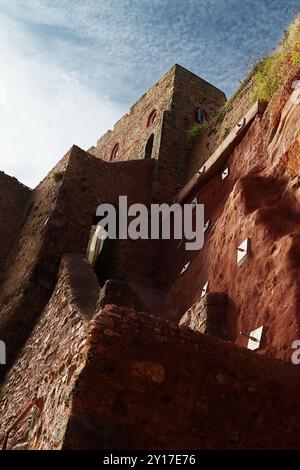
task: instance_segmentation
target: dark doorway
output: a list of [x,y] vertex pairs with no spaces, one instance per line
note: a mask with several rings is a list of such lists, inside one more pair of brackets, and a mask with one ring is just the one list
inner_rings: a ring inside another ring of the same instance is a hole
[[152,157],[152,153],[154,138],[154,134],[151,134],[151,135],[148,140],[145,149],[145,158],[147,159]]

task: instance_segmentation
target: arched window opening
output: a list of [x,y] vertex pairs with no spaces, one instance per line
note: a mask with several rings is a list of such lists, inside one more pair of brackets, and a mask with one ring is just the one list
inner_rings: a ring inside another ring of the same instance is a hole
[[115,239],[112,233],[110,235],[110,228],[113,230],[113,227],[108,227],[110,223],[115,224],[115,232],[116,234],[120,233],[119,220],[120,220],[119,213],[119,209],[118,205],[114,205],[116,218],[115,222],[109,222],[105,223],[108,213],[104,216],[97,216],[97,224],[101,223],[100,234],[100,241],[101,245],[96,253],[94,265],[94,269],[99,282],[102,288],[108,279],[115,279],[118,273],[117,260],[116,254],[117,246],[120,247],[119,242],[120,244],[120,239]]
[[92,225],[91,236],[87,252],[87,256],[90,263],[94,266],[98,257],[103,249],[104,243],[107,238],[107,233],[105,229],[100,225],[94,225],[93,227]]
[[157,110],[153,110],[150,114],[148,118],[147,125],[147,127],[151,126],[156,121],[157,117]]
[[201,108],[197,108],[196,112],[195,113],[195,121],[198,123],[203,123],[207,122],[208,118],[207,117],[207,113]]
[[117,144],[119,143],[115,144],[111,152],[110,159],[110,161],[116,159],[118,157],[119,151],[119,144]]
[[152,135],[150,136],[145,147],[145,157],[146,159],[150,159],[152,156],[153,145],[154,139],[154,134],[150,134]]

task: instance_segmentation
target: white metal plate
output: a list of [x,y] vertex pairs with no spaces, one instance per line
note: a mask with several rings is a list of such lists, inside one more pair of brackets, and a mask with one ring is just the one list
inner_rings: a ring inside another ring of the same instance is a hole
[[263,330],[263,326],[262,326],[250,332],[249,336],[251,337],[249,338],[247,348],[251,350],[257,350],[260,346]]
[[205,166],[202,167],[202,168],[197,171],[197,173],[198,179],[203,173],[204,175],[205,170]]
[[191,203],[193,209],[194,208],[195,208],[197,204],[197,198],[194,198]]
[[185,264],[180,273],[181,276],[184,272],[186,272],[186,271],[188,268],[190,264],[190,262],[186,263],[188,264]]
[[208,287],[209,285],[208,280],[205,285],[203,287],[201,293],[201,298],[202,298],[206,295],[208,291]]
[[236,134],[238,134],[244,127],[246,123],[246,119],[245,117],[237,124],[236,129]]
[[209,220],[205,223],[204,228],[204,234],[206,232],[209,227],[210,224],[210,220]]
[[238,246],[237,251],[237,264],[240,266],[242,264],[246,257],[248,253],[249,239],[247,238]]
[[97,225],[95,231],[93,235],[89,249],[88,258],[89,262],[93,265],[102,250],[105,241],[107,237],[107,233],[105,229],[100,225]]
[[227,178],[229,174],[229,170],[230,169],[226,168],[222,171],[221,177],[222,175],[222,180],[223,180]]

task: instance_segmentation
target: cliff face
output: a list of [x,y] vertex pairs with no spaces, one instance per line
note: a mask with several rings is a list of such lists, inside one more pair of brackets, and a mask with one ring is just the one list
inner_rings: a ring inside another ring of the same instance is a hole
[[[298,272],[300,259],[299,240],[300,235],[299,190],[299,143],[300,109],[296,99],[299,93],[299,88],[290,91],[283,89],[269,106],[263,117],[257,116],[243,140],[235,149],[228,160],[229,176],[223,181],[219,170],[208,182],[196,189],[197,200],[205,205],[205,219],[211,221],[205,235],[205,245],[199,252],[191,253],[182,250],[175,260],[170,249],[160,265],[164,281],[171,278],[173,282],[165,300],[165,316],[178,320],[193,303],[199,302],[199,289],[209,281],[209,290],[227,293],[229,300],[227,311],[228,339],[244,346],[248,342],[240,335],[241,331],[248,334],[257,327],[265,325],[265,333],[259,352],[290,360],[292,342],[300,337],[299,324],[299,286]],[[246,262],[240,267],[237,263],[237,248],[248,237],[249,249]],[[174,276],[188,261],[192,261],[186,273],[178,278]],[[278,116],[277,128],[273,126],[274,113]],[[285,105],[281,104],[285,95]]]
[[[111,449],[138,449],[295,448],[299,447],[299,370],[291,362],[292,342],[300,338],[300,86],[300,64],[295,63],[283,84],[268,102],[250,103],[256,74],[247,82],[237,100],[220,110],[223,126],[229,126],[225,138],[217,136],[220,115],[193,147],[172,134],[177,130],[176,112],[180,113],[180,123],[190,123],[193,115],[184,97],[189,93],[191,107],[203,96],[192,94],[203,83],[192,76],[189,92],[180,81],[180,73],[187,77],[190,72],[180,71],[172,106],[162,110],[156,159],[131,159],[109,162],[100,159],[101,138],[93,155],[74,146],[36,189],[32,192],[5,178],[5,189],[13,194],[15,240],[11,238],[11,250],[7,250],[0,294],[0,336],[7,344],[7,365],[1,369],[0,408],[1,412],[0,437],[4,446],[16,449]],[[205,205],[205,221],[209,221],[202,250],[188,251],[175,240],[123,240],[109,243],[93,269],[85,257],[97,205],[107,202],[117,205],[119,195],[127,195],[130,203],[141,202],[148,205],[159,200],[168,201],[184,174],[186,181],[175,198],[183,204],[194,199]],[[247,350],[248,338],[257,327],[263,327],[262,340],[255,351]],[[249,243],[243,264],[237,264],[238,248],[245,239]],[[106,156],[115,135],[110,134],[104,137]],[[214,115],[223,98],[217,91],[218,100],[211,104]],[[5,243],[11,236],[7,225],[1,235]],[[138,120],[145,117],[139,104]],[[177,162],[175,155],[184,155],[183,161]],[[25,409],[24,420],[15,421]],[[148,129],[142,134],[145,139],[152,131]],[[127,132],[132,132],[125,117]],[[151,93],[146,97],[152,105]],[[123,135],[118,124],[118,136]]]

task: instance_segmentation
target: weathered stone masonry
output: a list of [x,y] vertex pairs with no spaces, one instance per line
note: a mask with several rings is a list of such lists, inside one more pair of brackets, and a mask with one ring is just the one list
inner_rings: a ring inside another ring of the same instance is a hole
[[[144,159],[146,146],[152,134],[154,135],[152,154],[152,158],[157,160],[156,178],[153,190],[153,198],[159,200],[167,200],[172,199],[184,182],[186,175],[187,158],[191,149],[191,144],[187,132],[195,123],[195,112],[198,107],[202,107],[206,112],[208,119],[212,119],[225,101],[225,96],[221,91],[185,69],[179,65],[175,66],[131,107],[129,112],[116,123],[113,130],[108,132],[98,140],[97,146],[89,149],[90,153],[107,161],[111,160],[112,152],[115,145],[119,144],[118,155],[114,157],[113,161]],[[153,125],[148,125],[148,118],[155,109],[157,116]]]
[[257,355],[206,335],[178,328],[175,324],[131,309],[108,305],[94,314],[97,295],[97,283],[90,266],[79,255],[70,255],[63,260],[57,285],[50,301],[21,355],[7,376],[0,393],[1,435],[33,398],[38,397],[44,403],[40,412],[33,410],[29,417],[9,436],[8,449],[200,449],[284,449],[297,447],[299,428],[300,409],[298,397],[300,389],[299,375],[292,365]]
[[[151,200],[171,200],[184,178],[184,164],[190,144],[186,131],[194,122],[194,113],[197,106],[204,106],[211,117],[225,100],[223,93],[176,64],[162,79],[147,92],[115,126],[114,130],[104,135],[95,147],[87,153],[74,146],[32,193],[26,188],[21,189],[30,199],[21,223],[16,213],[13,220],[16,226],[21,225],[15,250],[6,254],[7,267],[0,295],[0,337],[9,344],[7,355],[9,365],[14,358],[16,353],[30,334],[53,289],[60,259],[63,254],[70,251],[85,253],[91,228],[94,222],[97,205],[107,202],[117,204],[119,195],[128,195],[128,203],[139,202],[149,204]],[[151,244],[140,241],[134,242],[125,240],[112,247],[108,254],[109,262],[100,276],[105,280],[109,277],[137,281],[143,277],[154,278],[157,268],[158,248],[157,243]],[[151,134],[154,134],[152,158],[145,158],[145,148]],[[11,234],[6,227],[2,232],[3,246],[11,241]],[[119,146],[118,154],[112,161],[110,153],[117,142]],[[58,182],[51,178],[54,172],[63,176]],[[154,122],[148,122],[153,110],[157,113]]]
[[59,274],[59,280],[47,307],[35,327],[32,336],[27,342],[20,357],[7,376],[5,383],[0,394],[1,426],[1,436],[13,421],[34,398],[40,398],[43,403],[42,410],[36,415],[27,417],[10,437],[8,444],[8,448],[22,445],[26,448],[56,449],[61,447],[69,412],[70,401],[75,379],[84,363],[84,355],[88,345],[84,340],[86,336],[86,328],[95,310],[99,287],[95,276],[86,260],[81,255],[64,257]]
[[[38,318],[50,297],[55,284],[58,267],[62,254],[70,252],[86,252],[91,227],[99,204],[106,202],[117,204],[119,194],[127,194],[129,203],[149,201],[153,174],[153,161],[125,162],[107,163],[93,157],[77,147],[73,147],[54,169],[64,176],[58,183],[54,183],[50,173],[31,194],[32,206],[20,233],[17,248],[8,258],[5,279],[0,294],[1,313],[0,318],[0,338],[7,343],[7,360],[8,366],[14,359],[17,352],[29,336]],[[139,257],[138,250],[134,256],[131,251],[128,256],[120,246],[116,270],[122,271],[131,269],[138,264]],[[5,369],[1,367],[0,376]]]
[[18,238],[19,232],[23,223],[25,222],[28,210],[29,210],[29,203],[31,192],[31,190],[18,182],[15,178],[10,177],[1,172],[0,173],[0,243],[0,285],[2,280],[1,276],[4,270],[5,263],[9,252]]

